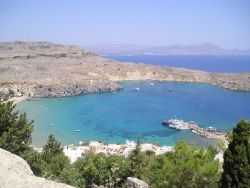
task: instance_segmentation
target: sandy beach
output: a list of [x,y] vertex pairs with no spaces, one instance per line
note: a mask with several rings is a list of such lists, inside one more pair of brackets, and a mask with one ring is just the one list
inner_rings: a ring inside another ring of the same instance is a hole
[[[63,146],[63,151],[66,156],[70,159],[71,163],[75,162],[78,158],[82,156],[82,154],[86,152],[91,151],[95,153],[102,153],[106,155],[119,155],[127,157],[131,151],[133,151],[136,147],[136,142],[127,140],[125,144],[108,144],[106,145],[101,142],[96,141],[92,141],[87,145],[82,145],[82,142],[79,143],[79,145],[75,145],[71,144],[69,145]],[[142,152],[150,151],[155,153],[156,155],[160,155],[169,152],[173,151],[173,146],[158,146],[148,143],[142,143],[140,147]],[[36,148],[35,149],[41,152],[43,150]]]
[[[108,156],[109,155],[118,155],[122,156],[127,157],[131,151],[133,151],[136,147],[136,142],[127,140],[125,144],[108,144],[106,145],[101,142],[96,141],[92,141],[87,145],[82,145],[81,141],[78,146],[73,144],[63,146],[63,150],[64,154],[68,157],[71,163],[73,163],[85,153],[91,151],[95,153],[102,153]],[[161,155],[168,152],[174,152],[174,146],[158,146],[148,143],[142,143],[140,146],[141,151],[144,152],[148,151],[153,152],[157,155]],[[223,152],[221,151],[216,154],[214,159],[217,160],[221,163],[223,163]],[[37,148],[33,148],[39,152],[42,152],[42,148]]]

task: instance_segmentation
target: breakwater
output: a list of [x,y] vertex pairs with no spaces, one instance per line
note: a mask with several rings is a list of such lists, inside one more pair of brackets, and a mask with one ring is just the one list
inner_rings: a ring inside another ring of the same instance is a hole
[[195,123],[191,121],[192,122],[184,122],[183,120],[171,119],[170,120],[164,121],[162,123],[163,125],[167,125],[168,127],[173,128],[179,130],[190,130],[195,134],[211,139],[218,139],[225,140],[226,134],[221,132],[219,132],[213,127],[209,127],[206,129],[200,127]]

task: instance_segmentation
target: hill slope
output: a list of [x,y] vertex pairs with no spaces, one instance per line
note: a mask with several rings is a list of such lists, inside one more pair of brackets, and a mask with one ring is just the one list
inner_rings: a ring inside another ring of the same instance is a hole
[[11,93],[19,96],[48,97],[53,97],[79,95],[85,93],[96,92],[116,91],[123,88],[115,81],[130,80],[150,80],[173,81],[198,82],[208,83],[221,86],[229,89],[241,91],[250,91],[250,73],[242,74],[219,74],[176,68],[170,68],[164,67],[130,63],[122,63],[103,58],[91,52],[84,50],[76,46],[61,45],[44,42],[13,42],[9,43],[0,43],[0,93]]

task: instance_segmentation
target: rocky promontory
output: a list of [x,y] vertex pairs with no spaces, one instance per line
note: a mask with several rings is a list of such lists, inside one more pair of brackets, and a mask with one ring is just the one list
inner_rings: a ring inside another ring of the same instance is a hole
[[229,74],[211,73],[186,69],[165,67],[149,65],[129,63],[122,63],[103,58],[92,52],[87,51],[77,46],[55,44],[46,42],[26,42],[16,41],[18,42],[0,43],[0,90],[1,96],[16,96],[39,97],[56,97],[78,95],[93,92],[99,92],[116,91],[123,88],[116,81],[131,80],[149,80],[172,81],[195,82],[207,83],[220,86],[229,89],[237,91],[250,91],[250,73],[238,74]]

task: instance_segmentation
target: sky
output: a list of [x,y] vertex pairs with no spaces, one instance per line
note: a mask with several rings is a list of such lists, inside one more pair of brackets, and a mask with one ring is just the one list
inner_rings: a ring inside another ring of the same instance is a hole
[[216,44],[226,49],[250,49],[250,0],[33,0],[0,0],[0,41],[28,40],[29,41],[47,41],[65,44],[75,44],[84,47],[95,45],[108,44],[130,44],[160,46],[178,44],[187,45],[208,42]]

